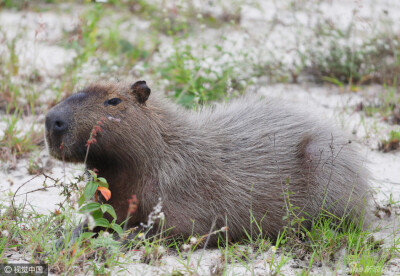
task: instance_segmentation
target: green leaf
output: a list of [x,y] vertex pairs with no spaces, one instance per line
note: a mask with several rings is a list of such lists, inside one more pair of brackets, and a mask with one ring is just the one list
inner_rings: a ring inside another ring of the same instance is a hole
[[101,207],[101,208],[103,212],[103,213],[107,212],[115,219],[117,219],[117,217],[116,213],[114,209],[111,205],[107,204],[103,204]]
[[81,208],[79,211],[81,213],[93,212],[100,209],[100,204],[96,202],[92,202],[87,204],[82,207]]
[[98,186],[98,183],[90,181],[86,184],[86,185],[84,193],[85,200],[90,200],[92,198],[96,191]]
[[[99,209],[95,211],[94,210],[91,214],[92,216],[96,221],[96,219],[104,217],[103,216],[103,212]],[[101,206],[100,207],[101,209]]]
[[95,233],[91,232],[85,232],[83,233],[79,236],[83,239],[88,239],[92,237]]
[[103,187],[109,188],[107,187],[109,187],[108,183],[106,179],[102,177],[99,177],[97,180],[99,185]]
[[115,223],[112,223],[111,226],[112,229],[119,234],[122,234],[123,233],[123,229],[120,227],[121,226]]
[[97,181],[97,174],[92,170],[88,170],[88,171],[91,175],[93,177],[94,181]]
[[99,219],[95,219],[95,226],[106,227],[107,229],[110,225],[108,220],[104,218],[97,218]]
[[79,208],[81,206],[83,206],[81,205],[85,202],[85,198],[84,195],[81,195],[81,196],[78,201]]

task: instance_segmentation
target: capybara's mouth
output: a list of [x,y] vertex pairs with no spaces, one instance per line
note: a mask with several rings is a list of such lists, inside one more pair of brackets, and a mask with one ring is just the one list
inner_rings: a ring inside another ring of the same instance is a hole
[[81,163],[85,161],[85,159],[86,151],[72,152],[68,150],[63,147],[59,147],[61,148],[50,148],[49,153],[50,151],[50,155],[59,160],[67,162],[76,163]]
[[64,136],[58,137],[51,136],[46,130],[46,142],[48,150],[51,156],[55,158],[63,161],[77,163],[84,162],[85,157],[86,153],[86,148],[84,143],[80,146],[72,146],[67,143]]
[[[61,159],[61,153],[62,143],[61,139],[56,139],[50,135],[48,130],[46,128],[45,133],[45,139],[47,148],[51,156],[52,156],[57,159]],[[58,143],[58,147],[57,145]]]

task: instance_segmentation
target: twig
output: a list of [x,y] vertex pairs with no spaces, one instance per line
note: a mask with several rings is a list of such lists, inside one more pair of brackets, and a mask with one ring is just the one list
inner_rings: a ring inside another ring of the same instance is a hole
[[12,207],[14,211],[15,214],[16,210],[16,209],[14,205],[15,197],[19,190],[25,185],[30,182],[34,179],[38,177],[40,175],[36,175],[30,179],[22,184],[22,185],[18,187],[16,191],[14,193],[11,203]]

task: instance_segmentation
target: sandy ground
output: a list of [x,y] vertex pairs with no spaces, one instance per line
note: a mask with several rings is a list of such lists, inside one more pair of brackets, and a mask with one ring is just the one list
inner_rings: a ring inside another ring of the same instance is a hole
[[[351,22],[355,22],[358,36],[352,42],[355,48],[366,34],[382,31],[374,23],[385,18],[394,22],[400,22],[400,2],[391,0],[383,1],[355,1],[339,0],[337,1],[324,1],[316,8],[315,1],[302,1],[301,5],[291,8],[287,1],[260,1],[257,9],[248,4],[244,6],[241,13],[242,17],[240,28],[229,31],[229,38],[221,42],[224,48],[240,56],[244,52],[261,59],[280,59],[290,67],[297,62],[292,54],[293,48],[301,50],[306,48],[312,34],[307,30],[316,22],[315,12],[322,18],[340,23],[345,27]],[[351,139],[358,144],[368,167],[371,171],[376,203],[385,207],[391,195],[394,201],[400,201],[400,152],[384,153],[377,150],[377,143],[388,134],[390,130],[399,128],[388,124],[378,117],[363,117],[361,113],[355,111],[357,104],[374,97],[384,88],[380,86],[365,87],[356,93],[344,91],[337,87],[325,85],[321,86],[310,84],[282,84],[270,85],[267,80],[258,80],[258,85],[249,90],[268,97],[277,97],[308,109],[348,132]],[[7,38],[12,38],[23,30],[24,39],[17,42],[17,52],[21,61],[25,66],[21,69],[24,74],[28,74],[33,70],[39,70],[42,76],[49,76],[49,81],[44,77],[42,98],[44,103],[51,95],[51,77],[62,75],[65,66],[75,55],[74,50],[68,50],[56,43],[61,38],[63,30],[72,30],[78,19],[78,13],[30,12],[15,12],[2,10],[0,14],[0,24]],[[0,197],[6,201],[10,192],[14,193],[19,190],[15,201],[29,205],[44,213],[57,209],[57,203],[64,201],[57,188],[52,188],[27,194],[26,193],[43,187],[44,176],[35,177],[28,174],[29,159],[21,159],[14,163],[1,163],[0,180]],[[136,275],[151,275],[180,270],[187,271],[190,266],[202,274],[208,274],[218,268],[217,263],[221,253],[217,250],[198,250],[185,258],[185,264],[172,253],[162,258],[160,266],[150,266],[143,264],[129,265],[123,274]],[[82,172],[82,166],[65,164],[51,159],[44,148],[34,156],[43,164],[51,165],[52,169],[47,173],[53,177],[71,179]],[[268,261],[272,254],[271,250],[244,266],[236,263],[229,266],[228,274],[246,274],[265,275],[269,270]],[[393,241],[391,234],[395,226],[399,229],[399,209],[394,209],[392,215],[376,222],[382,224],[384,229],[375,235],[389,243]],[[293,276],[307,266],[307,262],[293,259],[284,266],[282,273]],[[218,38],[226,29],[216,30],[212,29],[203,31],[195,41],[184,41],[194,45],[211,38]],[[336,269],[339,274],[346,274],[339,263],[312,267],[312,274],[330,273]],[[161,63],[171,50],[172,41],[166,38],[155,58]],[[388,275],[400,273],[400,260],[392,260],[383,274]],[[136,33],[148,27],[147,22],[136,21],[128,32]],[[43,115],[36,118],[24,118],[20,123],[21,127],[28,124],[35,119],[38,127],[43,127]],[[0,138],[3,134],[6,123],[0,120]],[[400,31],[400,24],[391,25],[391,31],[396,32]],[[6,54],[8,50],[4,45],[0,45],[0,55]],[[82,82],[91,79],[91,74],[82,76]],[[15,255],[11,261],[19,261],[22,256]],[[7,116],[0,113],[0,118]],[[271,23],[278,20],[278,24]],[[278,252],[277,256],[283,255]]]

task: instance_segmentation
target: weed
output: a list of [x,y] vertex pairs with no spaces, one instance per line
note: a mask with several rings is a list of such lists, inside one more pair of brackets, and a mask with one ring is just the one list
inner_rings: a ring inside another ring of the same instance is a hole
[[393,151],[399,148],[400,146],[400,130],[397,131],[393,130],[392,130],[389,135],[389,138],[380,142],[378,146],[379,150],[386,152]]
[[213,10],[213,3],[208,3],[199,8],[193,0],[182,3],[177,3],[176,5],[170,6],[163,1],[160,6],[152,4],[147,1],[137,1],[130,6],[130,11],[146,19],[151,20],[151,26],[153,30],[156,30],[160,33],[173,37],[186,37],[200,26],[215,28],[219,28],[228,25],[236,25],[240,23],[241,19],[240,12],[241,10],[240,5],[235,5],[235,8],[224,6],[222,12],[218,14],[212,12]]
[[392,84],[399,76],[400,72],[398,51],[400,50],[400,42],[397,37],[391,37],[379,36],[371,38],[358,45],[351,44],[351,36],[353,33],[353,26],[351,23],[344,31],[336,28],[331,25],[327,25],[319,24],[315,31],[318,35],[316,46],[309,49],[306,55],[310,58],[305,60],[311,64],[304,66],[305,72],[314,76],[319,80],[324,80],[324,78],[328,78],[340,83],[344,83],[352,85],[368,84],[369,83]]
[[33,124],[28,132],[23,132],[17,124],[22,116],[22,110],[15,110],[13,114],[5,118],[6,126],[3,136],[0,141],[0,148],[7,148],[11,150],[11,153],[17,156],[21,156],[23,154],[36,149],[38,145],[43,141],[43,131],[36,131]]
[[285,256],[285,252],[283,250],[281,255],[279,256],[277,253],[277,249],[286,242],[285,241],[286,232],[284,231],[280,234],[279,234],[276,240],[275,246],[272,246],[270,250],[272,252],[269,256],[266,261],[268,264],[271,275],[279,275],[281,272],[282,267],[292,258],[289,256]]
[[[85,214],[90,214],[89,224],[89,228],[90,230],[96,227],[103,227],[106,229],[110,228],[117,232],[118,234],[122,234],[123,231],[121,227],[115,222],[117,218],[114,208],[111,205],[98,202],[97,197],[97,190],[101,193],[105,200],[107,200],[111,197],[111,193],[108,189],[108,184],[106,180],[101,177],[97,177],[97,174],[93,171],[89,171],[92,179],[86,183],[85,189],[79,200],[79,204],[80,208],[79,212]],[[107,213],[113,218],[112,223],[102,216]],[[95,197],[96,202],[92,202],[93,197]],[[91,220],[93,220],[93,224],[90,224]],[[90,202],[84,205],[82,205],[86,202]]]
[[389,86],[385,85],[383,87],[379,92],[377,97],[372,101],[365,103],[361,102],[356,109],[358,111],[364,111],[367,116],[373,116],[380,115],[384,120],[390,124],[400,124],[400,100],[395,82],[393,86]]
[[[205,58],[198,58],[192,52],[192,48],[188,45],[183,48],[176,46],[174,54],[168,58],[166,63],[164,63],[160,69],[162,79],[168,80],[166,87],[166,91],[180,104],[186,107],[197,106],[213,101],[230,98],[243,93],[247,83],[236,74],[235,63],[222,65],[221,68],[216,69],[212,66],[206,66],[207,62]],[[230,53],[225,53],[220,47],[216,46],[218,52],[218,56],[222,56]]]

